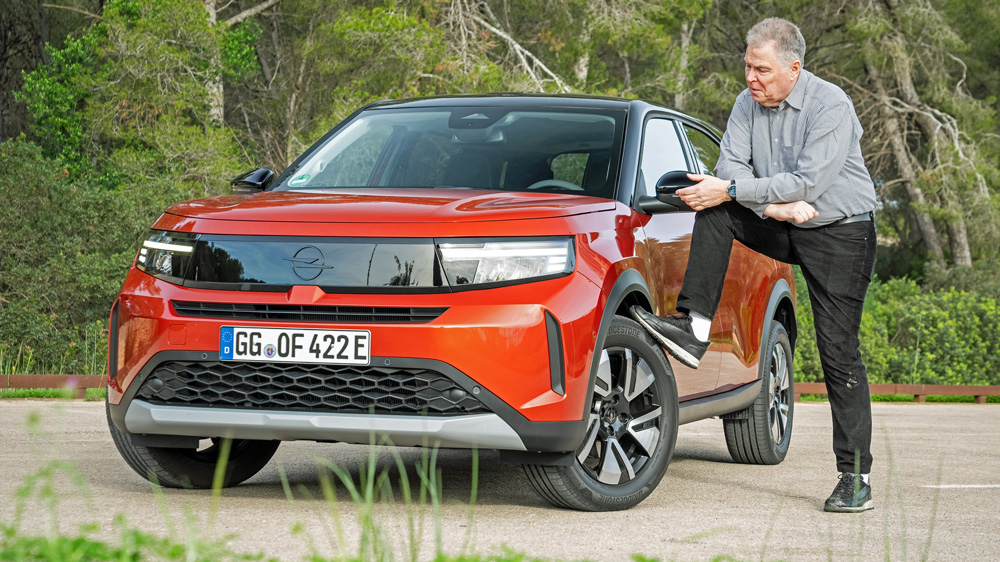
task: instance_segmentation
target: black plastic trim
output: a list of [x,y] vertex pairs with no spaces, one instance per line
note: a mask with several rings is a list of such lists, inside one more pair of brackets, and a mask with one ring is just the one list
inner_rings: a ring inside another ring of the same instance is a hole
[[[631,294],[635,292],[641,293],[647,302],[651,302],[648,287],[643,277],[637,270],[627,269],[621,274],[612,287],[603,312],[594,349],[594,354],[590,371],[587,394],[588,399],[592,396],[600,361],[600,352],[603,348],[612,320],[622,302]],[[581,419],[585,416],[586,412],[582,410]],[[578,442],[582,442],[583,435],[581,435]]]
[[761,379],[752,382],[734,389],[721,393],[679,403],[679,424],[684,424],[745,409],[754,403],[760,391]]
[[[372,357],[371,364],[403,368],[415,368],[436,370],[473,395],[508,424],[520,437],[527,451],[540,452],[573,452],[582,440],[586,429],[586,422],[582,420],[547,422],[532,422],[514,408],[486,389],[470,377],[449,364],[441,361],[428,359]],[[218,350],[205,351],[165,351],[155,354],[128,386],[120,403],[110,405],[110,416],[114,424],[122,431],[126,431],[124,420],[127,409],[144,381],[160,363],[171,361],[198,361],[218,357]]]
[[560,324],[556,319],[549,311],[545,311],[544,315],[545,317],[549,356],[551,389],[556,393],[565,396],[565,380],[564,351],[562,341],[561,328]]
[[434,321],[447,311],[449,307],[390,307],[323,305],[293,305],[287,304],[204,302],[170,300],[170,303],[176,315],[187,317],[245,321],[278,321],[331,323],[424,324]]
[[120,299],[116,299],[112,307],[110,315],[108,365],[108,374],[109,380],[117,376],[118,367],[117,363],[118,355],[118,335],[119,319]]

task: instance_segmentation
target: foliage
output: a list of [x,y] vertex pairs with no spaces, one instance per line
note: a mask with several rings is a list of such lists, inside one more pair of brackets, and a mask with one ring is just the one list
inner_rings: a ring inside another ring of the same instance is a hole
[[[506,91],[575,92],[650,99],[698,115],[722,128],[742,83],[743,33],[764,16],[781,16],[799,22],[809,45],[805,67],[845,88],[854,100],[865,130],[863,149],[880,191],[879,227],[889,244],[880,249],[877,281],[870,290],[862,323],[861,349],[874,380],[967,380],[977,378],[959,371],[995,339],[990,323],[967,325],[1000,296],[1000,268],[993,257],[1000,237],[1000,120],[997,6],[945,0],[828,3],[805,0],[776,0],[753,6],[734,0],[560,0],[551,2],[475,0],[288,0],[231,26],[226,21],[256,2],[220,3],[215,24],[210,23],[202,0],[93,0],[71,10],[19,6],[0,27],[8,30],[0,77],[28,68],[16,97],[30,116],[29,138],[2,144],[5,207],[0,210],[0,229],[13,248],[0,256],[0,350],[6,370],[92,372],[100,368],[108,307],[134,254],[136,239],[171,202],[225,192],[227,179],[258,164],[282,170],[312,142],[360,106],[381,98]],[[923,205],[911,201],[889,146],[883,105],[889,104],[904,133],[903,152],[916,168],[912,183],[927,199]],[[806,290],[800,290],[798,372],[804,381],[821,378]],[[936,260],[913,221],[918,212],[931,215],[945,255]],[[0,134],[21,125],[0,102]],[[966,246],[974,266],[950,267],[944,259],[958,263]],[[873,90],[871,69],[881,73],[885,95]],[[941,327],[917,308],[942,311]],[[951,343],[953,334],[969,334],[969,342]],[[894,277],[913,278],[917,285],[894,281]]]
[[0,195],[6,204],[0,207],[0,221],[9,246],[0,255],[0,353],[21,372],[55,372],[86,373],[103,372],[106,343],[106,316],[137,248],[137,241],[168,202],[183,195],[154,181],[139,184],[126,191],[109,192],[88,182],[75,181],[57,160],[46,158],[39,147],[20,138],[0,144]]
[[[867,295],[860,331],[861,350],[871,383],[981,385],[1000,385],[1000,308],[996,297],[949,288],[920,287],[914,280],[897,279],[873,282]],[[796,379],[805,382],[822,381],[822,370],[819,361],[812,318],[804,283],[798,273],[799,306],[797,311],[800,331],[796,349]]]

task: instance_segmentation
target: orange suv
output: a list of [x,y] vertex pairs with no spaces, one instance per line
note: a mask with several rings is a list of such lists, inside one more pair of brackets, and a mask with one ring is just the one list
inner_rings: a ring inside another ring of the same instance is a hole
[[321,139],[280,175],[262,167],[233,180],[235,194],[174,204],[154,223],[111,311],[108,408],[110,430],[124,459],[138,473],[167,486],[210,487],[223,437],[233,439],[225,483],[232,486],[253,476],[267,463],[282,440],[305,440],[501,450],[503,458],[523,464],[531,485],[552,504],[589,511],[632,507],[650,494],[666,471],[681,423],[722,416],[729,450],[738,462],[772,464],[785,458],[792,424],[792,357],[795,338],[794,283],[790,268],[736,245],[706,357],[697,372],[672,362],[626,311],[635,304],[660,314],[673,310],[686,266],[694,215],[673,192],[689,182],[684,172],[710,172],[719,154],[719,132],[694,118],[640,101],[576,96],[491,95],[384,101],[363,107]]

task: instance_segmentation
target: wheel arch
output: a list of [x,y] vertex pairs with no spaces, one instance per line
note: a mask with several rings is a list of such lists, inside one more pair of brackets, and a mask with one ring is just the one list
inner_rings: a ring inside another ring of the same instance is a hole
[[793,353],[797,336],[797,322],[795,314],[795,296],[790,285],[786,279],[781,278],[773,286],[761,329],[761,343],[767,341],[771,319],[775,320],[782,324],[788,334]]
[[[631,306],[636,305],[652,310],[651,299],[647,283],[640,272],[634,269],[626,269],[617,278],[609,291],[607,300],[605,304],[594,345],[594,352],[590,368],[586,396],[590,396],[593,392],[598,368],[600,364],[600,350],[603,349],[612,320],[615,315],[628,316],[628,311]],[[586,405],[580,415],[583,420],[586,413]]]

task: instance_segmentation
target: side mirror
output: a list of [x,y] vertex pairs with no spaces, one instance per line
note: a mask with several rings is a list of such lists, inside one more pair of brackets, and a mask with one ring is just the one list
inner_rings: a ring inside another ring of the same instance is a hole
[[698,182],[692,180],[687,177],[688,171],[671,171],[661,176],[655,183],[657,197],[643,196],[638,201],[640,209],[644,212],[650,214],[674,212],[694,211],[685,204],[675,192],[679,189],[694,185]]
[[655,185],[658,196],[665,193],[669,194],[673,194],[676,190],[694,185],[699,183],[688,178],[688,172],[684,171],[672,171],[666,173],[659,178]]
[[275,176],[275,172],[266,168],[258,168],[235,177],[230,183],[235,193],[253,193],[262,191],[267,188],[271,181]]

